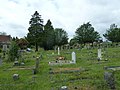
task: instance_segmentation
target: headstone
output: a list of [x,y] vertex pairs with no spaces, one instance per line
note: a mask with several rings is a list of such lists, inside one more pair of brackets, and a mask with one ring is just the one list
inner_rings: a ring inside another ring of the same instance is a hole
[[60,50],[58,46],[58,55],[60,55]]
[[23,66],[26,64],[23,62],[21,62],[20,65]]
[[108,86],[109,86],[111,90],[115,90],[115,83],[114,74],[110,72],[105,72],[104,74],[104,78]]
[[63,86],[59,89],[62,90],[68,90],[68,87],[67,86]]
[[19,62],[18,61],[14,61],[14,66],[19,66]]
[[19,78],[19,74],[13,74],[13,80],[18,80]]
[[33,70],[33,74],[37,74],[39,66],[39,57],[37,57],[36,60],[35,68]]
[[76,53],[74,52],[72,52],[72,62],[75,63],[76,63]]
[[98,60],[102,60],[101,49],[98,49]]
[[7,45],[3,45],[3,51],[5,51],[6,53],[7,49]]
[[36,63],[35,68],[39,68],[39,57],[36,58]]

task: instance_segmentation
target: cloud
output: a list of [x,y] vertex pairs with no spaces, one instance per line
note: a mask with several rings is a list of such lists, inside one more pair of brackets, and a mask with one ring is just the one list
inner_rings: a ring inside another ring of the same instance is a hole
[[0,31],[4,31],[7,33],[12,35],[13,36],[20,36],[20,37],[24,36],[28,33],[29,21],[31,17],[32,14],[37,10],[42,17],[43,20],[45,25],[48,19],[50,19],[51,20],[54,27],[57,28],[62,28],[68,32],[69,37],[71,37],[74,35],[77,28],[84,23],[88,22],[90,21],[93,26],[94,26],[96,31],[97,31],[102,35],[104,32],[105,34],[106,29],[109,28],[110,24],[115,23],[119,25],[120,21],[119,17],[120,13],[120,9],[119,5],[120,1],[118,0],[111,1],[107,0],[0,0],[0,1],[2,4],[0,6],[0,13],[1,11],[0,18],[1,22],[0,23]]
[[17,4],[19,4],[18,0],[9,0],[7,1],[13,2]]
[[22,25],[15,24],[13,23],[9,23],[8,26],[9,24],[9,28],[16,29],[24,29],[26,28]]

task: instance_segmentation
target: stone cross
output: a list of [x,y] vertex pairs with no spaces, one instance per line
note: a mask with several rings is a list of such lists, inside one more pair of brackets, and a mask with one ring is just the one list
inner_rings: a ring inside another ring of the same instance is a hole
[[72,62],[75,63],[76,63],[76,53],[74,52],[72,52]]
[[98,49],[98,59],[101,60],[102,60],[101,49]]
[[60,50],[58,46],[58,55],[60,55]]

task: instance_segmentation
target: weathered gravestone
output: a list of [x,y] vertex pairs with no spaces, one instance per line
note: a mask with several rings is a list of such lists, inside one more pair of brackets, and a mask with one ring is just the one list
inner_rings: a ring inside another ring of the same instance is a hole
[[20,65],[23,66],[26,64],[23,62],[21,62]]
[[107,84],[110,88],[111,90],[115,90],[115,83],[114,74],[111,72],[105,72],[104,74],[104,78]]
[[58,46],[58,55],[60,55],[60,48]]
[[101,49],[98,49],[98,61],[101,60],[102,60]]
[[33,70],[33,74],[34,74],[38,73],[39,63],[39,57],[37,57],[36,60],[35,68]]
[[62,90],[68,90],[68,87],[67,86],[63,86],[59,89]]
[[2,50],[6,52],[7,50],[7,45],[3,45],[3,49]]
[[19,74],[13,74],[13,80],[18,80],[19,78]]
[[19,66],[20,65],[18,61],[14,61],[14,66]]
[[15,66],[19,66],[20,64],[18,60],[17,59],[16,57],[13,65]]
[[3,52],[3,56],[5,59],[5,55],[7,50],[7,45],[3,45],[3,50],[2,48]]
[[76,53],[74,52],[72,52],[72,62],[75,63],[76,63]]

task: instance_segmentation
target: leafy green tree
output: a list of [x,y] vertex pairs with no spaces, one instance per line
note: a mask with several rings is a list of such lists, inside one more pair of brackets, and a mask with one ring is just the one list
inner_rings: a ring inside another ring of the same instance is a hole
[[20,39],[18,37],[14,37],[13,36],[12,41],[16,41],[16,42]]
[[77,29],[75,33],[76,33],[75,37],[73,38],[76,38],[79,44],[80,43],[84,43],[82,44],[88,43],[92,43],[97,40],[99,40],[100,36],[98,32],[94,30],[94,26],[93,28],[92,26],[88,21],[87,23],[82,25],[78,28]]
[[19,48],[16,42],[14,40],[13,42],[12,40],[11,45],[8,52],[8,61],[15,61],[15,58],[19,58],[18,48],[19,50]]
[[67,32],[60,28],[56,28],[55,31],[55,45],[56,45],[60,46],[68,43],[68,36]]
[[120,28],[117,27],[117,25],[113,24],[109,26],[111,27],[105,32],[107,33],[103,34],[104,37],[110,41],[115,42],[120,42]]
[[28,42],[35,45],[36,49],[35,51],[38,51],[38,45],[41,45],[42,44],[43,34],[43,19],[41,19],[41,15],[39,15],[39,14],[36,10],[35,12],[32,16],[32,17],[29,22],[30,26],[28,29],[29,33],[27,34],[27,38]]
[[76,38],[75,37],[71,39],[69,43],[70,45],[71,46],[72,46],[78,42]]
[[44,42],[43,40],[44,44],[43,46],[45,50],[48,50],[53,49],[54,44],[55,42],[54,37],[55,39],[54,30],[54,29],[50,20],[49,19],[44,27]]

